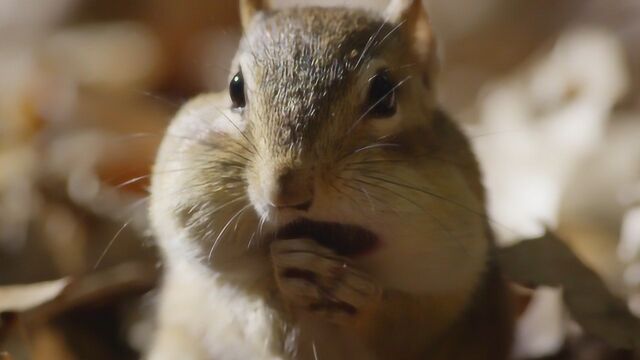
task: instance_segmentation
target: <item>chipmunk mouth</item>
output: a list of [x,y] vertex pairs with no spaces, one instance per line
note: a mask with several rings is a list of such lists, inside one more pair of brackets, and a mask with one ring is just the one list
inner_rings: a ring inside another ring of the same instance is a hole
[[379,242],[378,237],[370,231],[359,226],[354,225],[329,222],[318,222],[305,219],[300,219],[283,226],[276,232],[275,237],[278,239],[286,239],[309,238],[326,247],[331,249],[341,256],[353,257],[365,255],[375,250]]

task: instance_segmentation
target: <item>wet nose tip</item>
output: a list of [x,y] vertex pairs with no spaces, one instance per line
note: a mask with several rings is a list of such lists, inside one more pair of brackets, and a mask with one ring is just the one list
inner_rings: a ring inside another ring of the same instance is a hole
[[309,209],[313,202],[314,193],[313,186],[313,182],[310,175],[301,171],[289,170],[284,172],[278,177],[274,188],[272,192],[271,201],[272,205],[277,208],[282,209],[290,208],[305,211]]

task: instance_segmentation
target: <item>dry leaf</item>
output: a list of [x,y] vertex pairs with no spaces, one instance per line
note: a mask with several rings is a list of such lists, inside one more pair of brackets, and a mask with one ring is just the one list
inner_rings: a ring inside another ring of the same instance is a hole
[[13,285],[0,287],[0,312],[20,312],[34,308],[52,300],[59,296],[69,283],[69,279],[64,278],[56,280],[26,285]]
[[633,316],[623,301],[615,297],[607,288],[602,280],[590,269],[560,240],[552,233],[547,232],[543,237],[524,241],[517,244],[500,250],[499,258],[506,276],[512,281],[530,286],[548,286],[561,287],[563,291],[563,299],[573,317],[583,328],[587,332],[600,338],[615,348],[635,349],[640,352],[640,320]]
[[67,342],[62,331],[52,326],[46,325],[36,328],[31,337],[31,356],[33,360],[73,360],[78,358],[74,355]]

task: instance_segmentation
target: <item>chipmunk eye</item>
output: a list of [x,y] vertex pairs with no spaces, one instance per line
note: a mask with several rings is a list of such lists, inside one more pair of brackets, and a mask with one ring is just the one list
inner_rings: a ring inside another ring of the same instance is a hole
[[396,111],[396,101],[395,86],[391,79],[390,79],[388,70],[383,69],[370,79],[369,83],[370,83],[367,105],[368,116],[376,118],[386,118],[394,115]]
[[235,74],[231,80],[229,87],[229,92],[234,108],[239,109],[244,108],[246,104],[245,94],[244,87],[244,81],[241,70]]

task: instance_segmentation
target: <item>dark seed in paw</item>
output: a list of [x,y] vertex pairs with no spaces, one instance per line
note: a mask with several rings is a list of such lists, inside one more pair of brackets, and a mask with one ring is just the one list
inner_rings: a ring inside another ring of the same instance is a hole
[[375,250],[379,243],[377,236],[370,231],[359,226],[345,224],[326,222],[318,222],[305,219],[301,219],[288,224],[279,229],[275,235],[279,239],[285,239],[308,238],[312,239],[321,245],[331,249],[341,256],[354,257],[367,254]]

